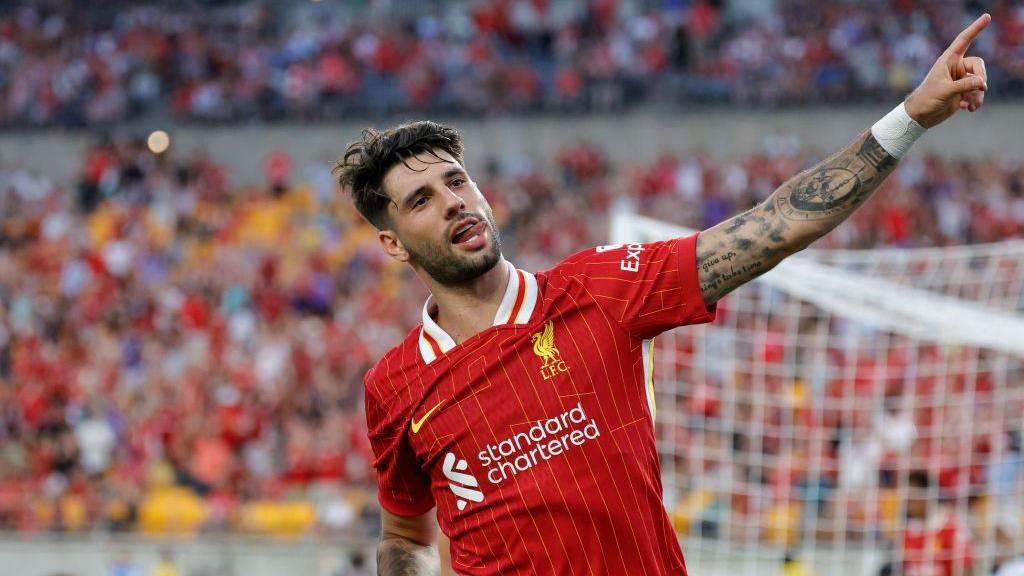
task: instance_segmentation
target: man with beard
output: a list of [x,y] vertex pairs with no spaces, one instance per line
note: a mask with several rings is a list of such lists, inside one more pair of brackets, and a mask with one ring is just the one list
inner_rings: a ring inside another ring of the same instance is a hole
[[[462,138],[453,128],[423,121],[383,131],[367,130],[346,151],[336,168],[341,186],[351,189],[359,212],[378,229],[379,242],[390,257],[411,266],[430,292],[419,325],[366,375],[366,411],[384,518],[377,566],[380,574],[436,574],[442,564],[461,574],[607,574],[686,575],[683,556],[664,507],[653,424],[652,339],[666,329],[713,320],[716,301],[833,229],[870,196],[918,136],[961,110],[976,111],[987,88],[983,61],[964,55],[973,38],[990,22],[986,14],[961,33],[907,100],[833,156],[786,182],[761,204],[698,235],[662,242],[604,246],[578,253],[545,272],[529,273],[505,261],[491,209],[464,167]],[[441,562],[434,547],[441,526]]]

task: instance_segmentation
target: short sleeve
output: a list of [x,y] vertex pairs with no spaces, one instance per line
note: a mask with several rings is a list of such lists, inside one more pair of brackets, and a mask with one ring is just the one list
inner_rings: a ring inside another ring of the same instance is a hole
[[434,501],[431,493],[429,476],[420,468],[418,460],[405,432],[407,428],[405,415],[397,412],[394,403],[381,402],[368,374],[366,381],[366,409],[368,433],[374,456],[374,462],[378,483],[378,496],[381,506],[394,515],[409,517],[422,515],[434,507]]
[[647,243],[604,246],[584,251],[571,257],[551,271],[572,277],[582,283],[602,308],[614,318],[629,332],[641,338],[649,338],[675,327],[710,322],[715,319],[715,306],[706,306],[699,285],[696,262],[696,242],[698,234],[686,237]]

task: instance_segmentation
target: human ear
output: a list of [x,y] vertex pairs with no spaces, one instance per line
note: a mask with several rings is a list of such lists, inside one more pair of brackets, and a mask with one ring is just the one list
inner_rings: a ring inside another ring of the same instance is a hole
[[404,247],[403,243],[398,236],[393,230],[386,229],[378,231],[378,239],[386,253],[399,262],[407,262],[409,259],[409,254]]

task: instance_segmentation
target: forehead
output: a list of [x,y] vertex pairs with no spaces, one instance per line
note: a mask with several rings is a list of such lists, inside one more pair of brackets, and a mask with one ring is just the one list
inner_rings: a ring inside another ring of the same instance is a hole
[[452,169],[462,169],[461,164],[451,155],[445,151],[434,148],[433,152],[423,152],[396,164],[388,170],[382,181],[383,190],[396,202],[433,180],[441,178]]

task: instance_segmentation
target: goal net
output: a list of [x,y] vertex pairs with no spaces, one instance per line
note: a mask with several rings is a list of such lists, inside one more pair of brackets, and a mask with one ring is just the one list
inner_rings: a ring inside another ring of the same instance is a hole
[[[678,329],[659,336],[655,341],[656,425],[662,465],[666,506],[680,535],[692,573],[777,574],[787,553],[816,574],[875,575],[888,563],[896,575],[904,565],[904,534],[917,526],[907,513],[920,499],[932,524],[944,519],[962,528],[956,538],[970,538],[972,560],[953,553],[954,574],[989,574],[994,564],[1020,550],[1024,505],[1024,463],[1020,450],[1024,419],[1024,240],[997,244],[928,249],[848,251],[806,250],[723,299],[714,324]],[[691,234],[691,230],[631,214],[617,214],[611,222],[611,242],[642,242]],[[928,544],[925,554],[944,555],[940,545]],[[918,489],[923,472],[929,483]]]

